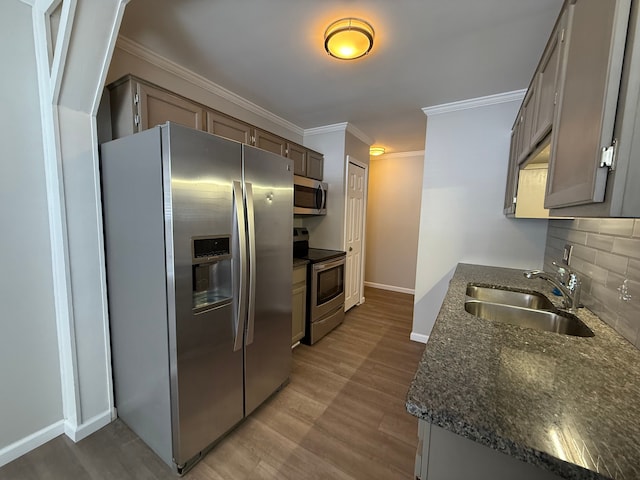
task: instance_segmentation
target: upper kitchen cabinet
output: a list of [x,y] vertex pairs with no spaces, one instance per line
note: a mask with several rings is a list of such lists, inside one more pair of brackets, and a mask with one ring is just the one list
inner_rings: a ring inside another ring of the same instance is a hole
[[[604,200],[597,203],[588,201],[584,204],[553,209],[551,214],[558,215],[592,217],[640,217],[640,191],[637,187],[640,182],[640,48],[639,4],[634,1],[631,6],[628,25],[622,19],[617,27],[626,31],[626,44],[622,66],[622,73],[617,104],[613,133],[605,136],[602,146],[607,146],[611,138],[616,139],[615,153],[612,160],[612,166],[600,166],[601,155],[599,151],[586,158],[584,163],[588,165],[591,171],[595,171],[593,187],[600,200],[604,192]],[[588,184],[584,187],[588,196],[590,184],[585,181],[581,172],[574,172],[579,180]],[[621,10],[628,8],[628,0],[624,2],[615,2],[617,8]],[[554,185],[556,193],[561,193],[562,182]],[[614,23],[618,15],[622,16],[622,12],[614,11],[614,19],[609,21]],[[603,115],[603,120],[610,124],[612,119]],[[563,202],[557,201],[553,205],[563,206]],[[611,45],[617,47],[616,54],[620,55],[618,45]],[[601,146],[592,142],[592,148]],[[568,205],[574,205],[569,198]],[[571,173],[563,170],[565,174]]]
[[111,117],[113,136],[117,138],[135,133],[165,123],[169,121],[201,130],[203,126],[204,110],[202,106],[162,89],[148,84],[133,77],[128,76],[109,86],[110,91]]
[[307,162],[307,167],[306,176],[312,178],[319,180],[323,180],[323,169],[324,159],[323,155],[317,152],[308,149]]
[[518,133],[518,123],[516,123],[512,131],[511,138],[511,144],[509,161],[508,165],[507,182],[506,187],[503,213],[508,216],[513,216],[515,212],[516,200],[516,192],[518,177],[517,147]]
[[287,143],[286,147],[287,157],[293,160],[294,172],[295,175],[306,176],[307,156],[307,149],[297,144],[293,143]]
[[254,132],[253,144],[258,148],[272,152],[282,156],[286,156],[286,145],[287,141],[283,138],[260,129],[256,128]]
[[536,92],[535,83],[532,83],[526,94],[522,104],[519,117],[518,140],[518,163],[524,162],[528,156],[532,148],[532,132],[536,114]]
[[535,77],[533,83],[536,87],[536,114],[533,122],[531,134],[531,145],[535,147],[551,131],[556,101],[556,96],[559,68],[560,54],[566,30],[566,23],[567,13],[563,12],[551,36],[543,55]]
[[252,132],[253,128],[251,125],[234,118],[212,110],[206,110],[206,131],[220,136],[246,144],[252,144]]
[[129,135],[170,121],[201,130],[265,150],[286,157],[293,159],[295,174],[321,180],[323,176],[323,155],[292,142],[221,112],[151,84],[132,75],[128,75],[108,85],[112,135],[114,139]]
[[288,142],[286,147],[287,157],[293,160],[294,164],[294,174],[319,180],[323,180],[323,165],[324,159],[323,155],[294,143]]
[[603,150],[612,145],[613,135],[630,11],[631,0],[577,0],[566,7],[567,23],[561,62],[557,104],[553,128],[545,207],[556,208],[604,201],[609,166],[603,164]]

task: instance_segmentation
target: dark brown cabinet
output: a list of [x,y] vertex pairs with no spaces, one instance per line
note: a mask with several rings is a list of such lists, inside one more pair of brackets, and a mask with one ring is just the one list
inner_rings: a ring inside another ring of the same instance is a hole
[[156,86],[129,74],[108,86],[111,115],[111,129],[113,138],[123,137],[170,121],[211,133],[287,157],[294,160],[294,174],[321,180],[323,175],[323,155],[274,134]]
[[164,90],[142,82],[129,77],[115,83],[110,88],[110,98],[112,117],[112,130],[114,138],[125,136],[165,123],[169,121],[201,130],[203,126],[204,110],[201,106]]
[[322,180],[324,159],[323,155],[294,143],[288,143],[286,148],[287,152],[287,157],[294,161],[294,174],[311,178]]
[[206,115],[206,128],[207,132],[211,133],[230,139],[246,144],[252,144],[252,134],[253,126],[229,116],[211,110],[207,110]]
[[283,138],[260,129],[256,128],[254,131],[254,138],[253,145],[259,148],[282,156],[286,156],[286,145],[287,141]]

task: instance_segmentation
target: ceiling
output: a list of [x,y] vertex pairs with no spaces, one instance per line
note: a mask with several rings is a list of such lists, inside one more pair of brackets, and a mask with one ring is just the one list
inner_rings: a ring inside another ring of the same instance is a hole
[[[421,108],[462,100],[522,89],[527,87],[564,0],[173,0],[132,0],[126,8],[121,34],[304,129],[349,122],[391,153],[424,150],[426,118]],[[331,22],[347,15],[367,19],[375,28],[374,48],[369,55],[351,62],[338,60],[327,55],[323,47],[323,32]]]

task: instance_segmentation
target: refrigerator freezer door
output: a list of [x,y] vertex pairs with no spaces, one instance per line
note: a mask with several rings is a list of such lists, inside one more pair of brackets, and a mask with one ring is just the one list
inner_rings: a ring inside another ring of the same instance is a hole
[[248,146],[243,146],[244,178],[245,184],[251,184],[252,195],[248,195],[247,219],[253,216],[254,224],[248,228],[249,242],[255,242],[255,257],[248,260],[254,264],[252,270],[255,293],[255,302],[253,306],[253,325],[248,325],[247,331],[253,331],[253,338],[248,338],[245,347],[245,414],[248,415],[288,379],[291,365],[292,264],[293,194],[293,181],[291,160]]
[[[243,418],[243,363],[242,350],[234,351],[238,287],[238,243],[235,225],[233,182],[241,179],[241,144],[170,123],[163,130],[162,140],[167,277],[173,440],[174,461],[178,469],[230,429]],[[228,301],[220,300],[209,309],[194,309],[194,239],[209,236],[230,236],[232,257],[221,271],[230,273],[226,276],[212,277],[210,281],[228,281],[233,287],[228,286],[219,290],[232,292]]]

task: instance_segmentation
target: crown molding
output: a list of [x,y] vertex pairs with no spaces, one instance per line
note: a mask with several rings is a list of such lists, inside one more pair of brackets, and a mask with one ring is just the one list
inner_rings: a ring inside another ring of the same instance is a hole
[[384,159],[396,159],[412,157],[417,157],[419,156],[424,157],[425,153],[424,149],[419,151],[394,152],[388,153],[377,156],[370,156],[371,160]]
[[351,124],[347,124],[347,132],[351,133],[352,134],[361,141],[369,146],[373,144],[374,140],[372,139],[359,129],[353,125]]
[[374,144],[373,140],[356,127],[347,122],[338,123],[324,126],[307,129],[304,130],[304,136],[308,136],[319,135],[338,132],[343,133],[349,132],[357,138],[368,145]]
[[306,129],[304,131],[304,135],[307,136],[320,135],[329,133],[342,132],[346,132],[348,124],[347,122],[342,122],[344,123],[339,123],[323,126]]
[[281,126],[301,136],[305,134],[304,129],[249,101],[231,91],[184,67],[164,57],[144,46],[124,36],[120,35],[117,40],[116,47],[159,68],[171,73],[188,82],[228,101],[263,118]]
[[515,91],[481,97],[465,100],[444,104],[422,108],[425,115],[430,116],[470,109],[482,107],[515,101],[522,101],[526,93],[526,90],[519,90]]

